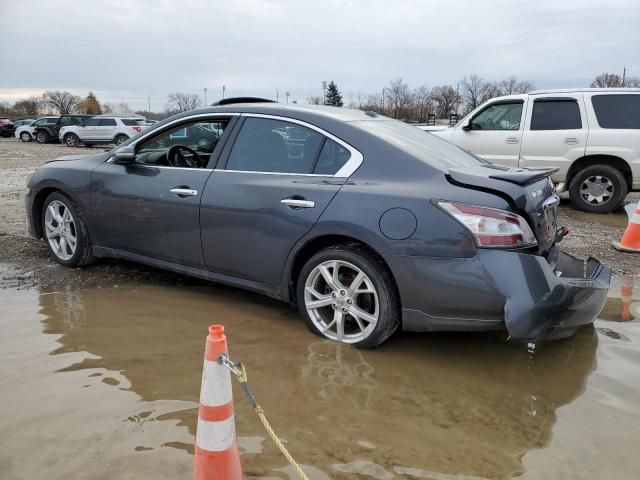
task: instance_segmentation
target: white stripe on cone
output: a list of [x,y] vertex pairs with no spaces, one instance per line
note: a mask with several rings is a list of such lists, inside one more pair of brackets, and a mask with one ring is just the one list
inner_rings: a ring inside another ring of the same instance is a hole
[[232,389],[230,373],[225,367],[216,362],[204,360],[201,390],[200,403],[207,406],[221,406],[232,402]]
[[196,438],[196,443],[198,447],[204,450],[214,452],[220,452],[228,450],[232,446],[235,439],[235,428],[234,415],[225,420],[214,422],[206,421],[198,418]]

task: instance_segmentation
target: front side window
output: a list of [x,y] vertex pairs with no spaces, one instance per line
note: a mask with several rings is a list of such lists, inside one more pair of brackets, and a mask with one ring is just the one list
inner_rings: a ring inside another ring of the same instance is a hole
[[219,120],[203,120],[181,125],[165,131],[138,145],[136,153],[136,162],[148,165],[164,166],[188,168],[203,168],[207,166],[216,146],[228,124],[228,120]]
[[313,172],[320,148],[324,139],[323,135],[309,128],[288,122],[279,120],[249,117],[245,119],[228,159],[226,169],[230,170],[262,172],[308,174]]
[[621,94],[617,95],[594,95],[591,100],[596,116],[598,124],[601,128],[618,129],[640,129],[640,95],[636,94]]
[[478,114],[472,121],[471,126],[472,130],[519,130],[520,126],[523,104],[523,102],[515,102],[513,103],[502,103],[491,105]]
[[91,118],[85,122],[83,126],[87,127],[98,126],[100,125],[100,119],[96,118]]
[[114,119],[100,119],[100,126],[116,126],[116,120]]
[[531,123],[530,130],[559,130],[582,129],[579,105],[576,100],[568,99],[559,99],[557,100],[535,100],[533,104]]

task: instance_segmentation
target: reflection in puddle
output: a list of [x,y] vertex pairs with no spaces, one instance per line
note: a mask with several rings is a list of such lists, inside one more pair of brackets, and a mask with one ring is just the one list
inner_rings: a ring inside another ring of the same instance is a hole
[[[495,336],[451,334],[399,335],[381,348],[363,352],[311,336],[292,308],[266,299],[221,288],[184,289],[156,287],[81,290],[39,294],[35,291],[0,290],[0,301],[6,310],[0,320],[1,343],[0,358],[0,403],[15,407],[0,417],[0,437],[13,439],[0,453],[0,470],[8,472],[3,478],[190,478],[204,342],[209,323],[224,323],[229,339],[231,357],[246,364],[251,385],[273,426],[312,479],[423,478],[442,480],[525,477],[550,478],[536,475],[554,465],[556,473],[567,467],[560,459],[578,458],[592,469],[603,468],[595,445],[585,447],[572,433],[588,423],[591,437],[613,431],[625,441],[618,449],[630,448],[638,440],[640,333],[639,322],[615,323],[625,290],[616,285],[603,321],[568,340],[538,345],[531,355],[523,345],[507,344]],[[247,477],[264,480],[295,478],[238,390],[234,390],[238,440]],[[621,478],[639,466],[633,455],[626,463],[609,464],[607,472],[618,467]],[[34,443],[42,443],[44,431],[46,439],[38,456],[31,455]],[[632,303],[637,301],[638,285],[633,284]]]

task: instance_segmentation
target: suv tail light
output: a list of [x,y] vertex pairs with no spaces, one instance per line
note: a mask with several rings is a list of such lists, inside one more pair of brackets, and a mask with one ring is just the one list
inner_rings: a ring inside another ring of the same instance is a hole
[[133,129],[136,133],[140,133],[142,130],[142,128],[138,126],[134,126],[132,127]]
[[439,206],[447,213],[465,226],[474,236],[478,247],[493,248],[517,248],[528,247],[537,245],[537,241],[535,236],[525,219],[518,215],[504,210],[455,202],[438,202]]

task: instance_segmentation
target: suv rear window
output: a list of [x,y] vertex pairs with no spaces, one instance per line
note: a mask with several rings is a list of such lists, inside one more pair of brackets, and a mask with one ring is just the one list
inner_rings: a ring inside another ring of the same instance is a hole
[[122,123],[126,126],[146,126],[146,122],[144,120],[140,119],[121,119]]
[[108,119],[100,119],[99,127],[100,126],[116,126],[116,122],[115,119],[110,119],[106,118]]
[[617,95],[594,95],[591,99],[598,123],[601,128],[620,129],[640,129],[640,94],[621,94]]
[[558,130],[581,129],[582,126],[579,107],[577,101],[572,99],[544,100],[539,99],[534,101],[530,130]]

